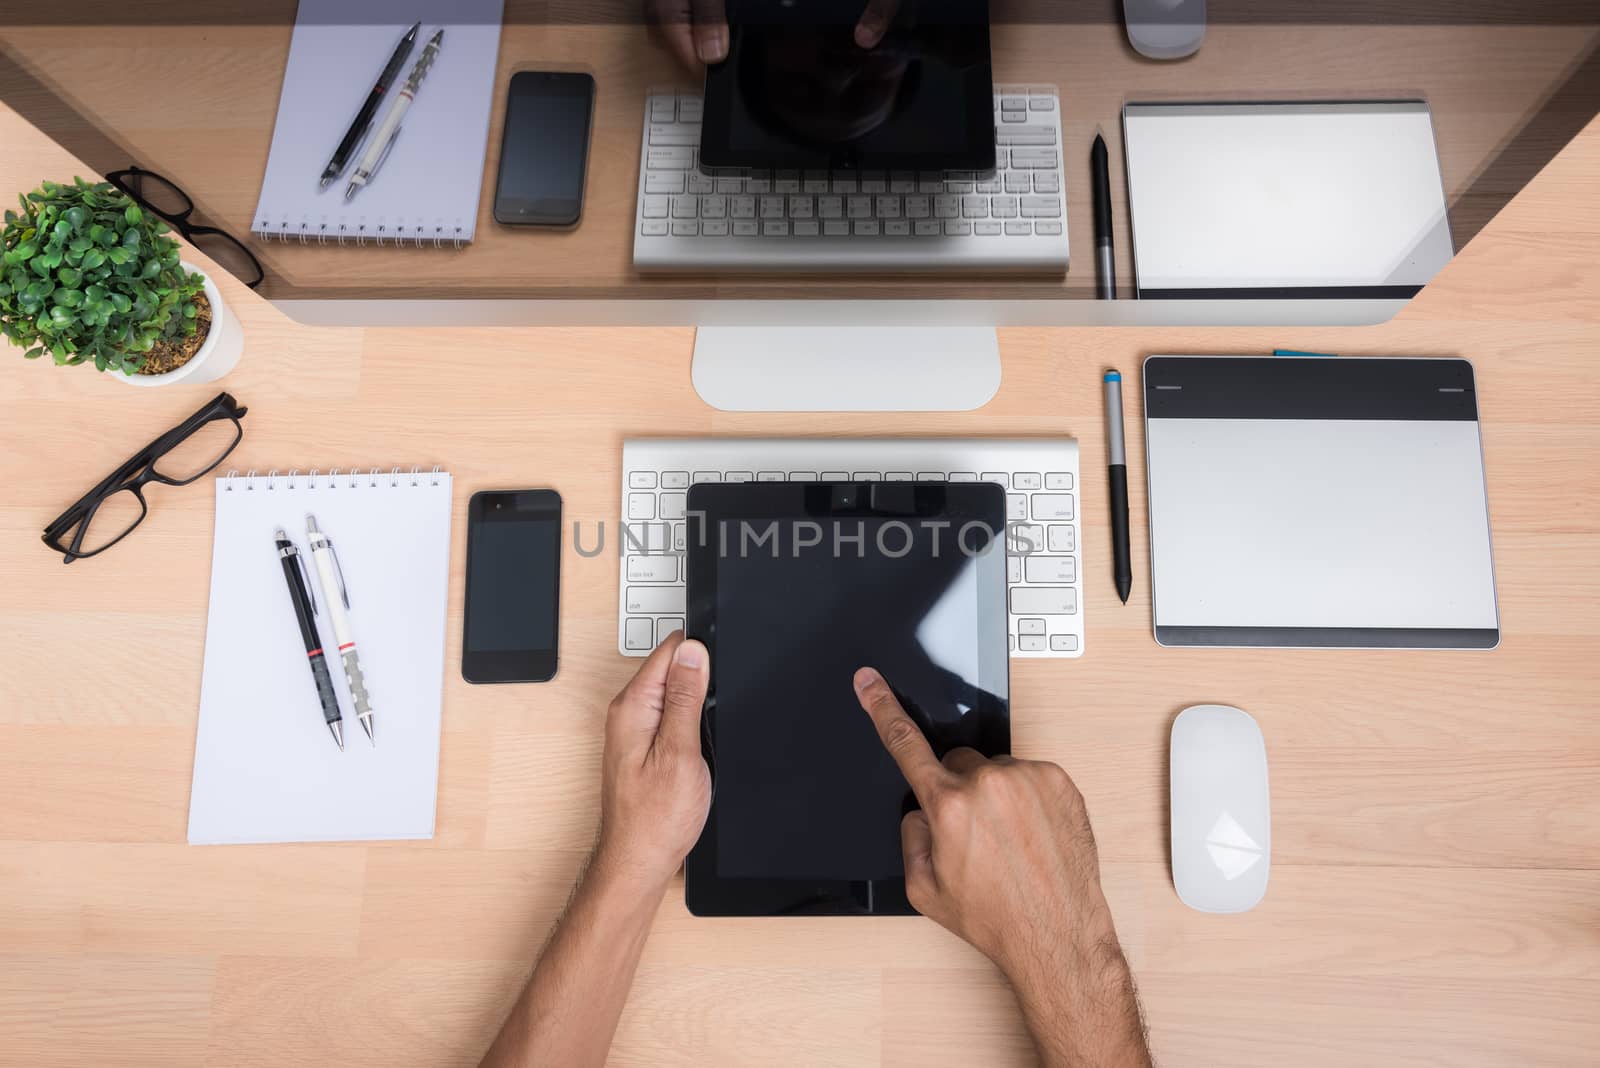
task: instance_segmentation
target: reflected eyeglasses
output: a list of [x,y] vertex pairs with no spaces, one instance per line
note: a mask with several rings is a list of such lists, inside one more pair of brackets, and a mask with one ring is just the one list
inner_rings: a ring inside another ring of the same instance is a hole
[[192,199],[178,186],[162,175],[134,166],[108,173],[106,179],[149,211],[162,219],[195,247],[250,288],[257,288],[264,278],[264,271],[260,263],[243,243],[221,229],[192,223],[190,219],[195,209]]

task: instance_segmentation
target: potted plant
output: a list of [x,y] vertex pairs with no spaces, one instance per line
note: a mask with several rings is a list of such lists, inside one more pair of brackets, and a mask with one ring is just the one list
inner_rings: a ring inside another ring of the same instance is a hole
[[71,185],[48,182],[21,198],[21,212],[6,210],[0,238],[0,330],[32,360],[49,354],[58,366],[91,363],[131,384],[149,386],[213,381],[233,369],[242,351],[242,332],[211,281],[180,260],[180,246],[165,223],[142,210],[129,196],[108,183],[89,183],[77,177]]

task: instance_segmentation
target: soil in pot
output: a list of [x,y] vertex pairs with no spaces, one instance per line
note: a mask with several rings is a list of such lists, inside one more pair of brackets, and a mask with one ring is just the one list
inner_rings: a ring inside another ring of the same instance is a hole
[[145,356],[145,361],[137,373],[141,375],[156,375],[171,372],[185,365],[202,347],[208,336],[212,318],[211,306],[203,291],[194,297],[197,314],[195,319],[196,327],[194,334],[156,342]]

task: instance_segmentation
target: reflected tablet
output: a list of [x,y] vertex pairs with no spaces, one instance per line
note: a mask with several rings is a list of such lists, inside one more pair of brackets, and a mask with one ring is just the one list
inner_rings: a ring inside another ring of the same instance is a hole
[[1003,489],[991,483],[705,483],[690,489],[686,560],[687,632],[710,648],[712,673],[701,734],[714,785],[710,818],[686,865],[686,902],[695,915],[907,914],[899,826],[916,801],[853,694],[852,674],[864,664],[879,668],[939,755],[962,745],[992,756],[1010,751]]

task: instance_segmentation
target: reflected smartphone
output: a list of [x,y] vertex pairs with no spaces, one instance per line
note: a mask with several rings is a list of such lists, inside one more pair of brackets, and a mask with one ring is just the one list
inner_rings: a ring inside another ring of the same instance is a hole
[[525,71],[514,74],[510,81],[493,211],[495,221],[510,225],[575,226],[581,215],[595,93],[594,79],[586,73]]
[[474,494],[469,502],[462,675],[470,683],[542,682],[551,679],[557,672],[561,498],[553,489],[515,491],[484,491]]

